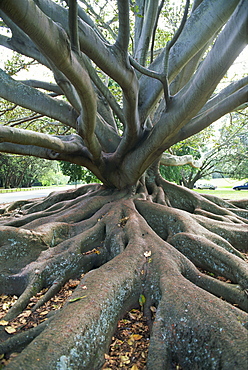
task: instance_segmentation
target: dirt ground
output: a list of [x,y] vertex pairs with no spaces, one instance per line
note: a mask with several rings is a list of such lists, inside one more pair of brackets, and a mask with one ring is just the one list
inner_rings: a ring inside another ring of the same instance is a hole
[[[119,321],[109,349],[109,353],[105,353],[105,363],[103,367],[104,370],[113,369],[129,369],[136,370],[145,369],[149,343],[149,331],[146,320],[143,314],[142,310],[134,309],[129,312]],[[30,303],[25,310],[15,319],[9,322],[5,322],[3,318],[7,311],[17,300],[17,296],[0,295],[0,324],[8,335],[12,336],[36,326],[47,319],[49,313],[62,307],[65,302],[70,296],[81,280],[77,280],[71,280],[65,284],[58,294],[42,306],[33,312],[32,308],[41,297],[48,289],[44,289],[32,298]],[[0,369],[5,367],[18,353],[13,353],[9,356],[5,356],[4,354],[0,354]]]

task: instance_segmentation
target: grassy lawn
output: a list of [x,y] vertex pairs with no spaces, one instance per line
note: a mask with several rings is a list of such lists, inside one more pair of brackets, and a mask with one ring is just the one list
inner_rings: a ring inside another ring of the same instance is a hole
[[236,191],[229,188],[225,188],[227,189],[222,189],[210,190],[206,189],[202,190],[196,189],[193,190],[199,193],[214,195],[224,199],[236,200],[243,199],[248,199],[248,190],[246,190]]
[[203,180],[204,179],[198,181],[200,182],[205,183],[210,183],[218,187],[217,188],[216,190],[212,190],[204,189],[205,190],[193,189],[199,193],[202,193],[214,195],[225,199],[235,200],[244,199],[248,199],[248,190],[244,190],[238,191],[232,190],[233,186],[239,185],[244,183],[248,180],[237,180],[225,178],[217,178],[219,179]]

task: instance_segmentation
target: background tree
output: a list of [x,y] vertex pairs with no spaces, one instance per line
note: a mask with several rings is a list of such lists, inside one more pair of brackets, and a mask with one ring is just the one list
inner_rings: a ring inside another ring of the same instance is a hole
[[168,166],[162,166],[161,173],[165,178],[192,189],[197,181],[202,178],[208,178],[213,176],[226,177],[232,177],[242,179],[247,177],[246,165],[247,161],[247,116],[245,110],[242,114],[236,113],[230,114],[222,124],[220,128],[211,129],[211,127],[196,135],[195,136],[173,146],[170,150],[172,156],[179,156],[179,164],[180,164],[184,155],[187,159],[185,167],[171,161],[171,165],[177,167],[171,167],[169,162],[170,154],[168,156]]
[[42,160],[38,158],[22,156],[4,155],[0,154],[0,175],[2,187],[7,188],[28,187],[32,186],[36,182],[41,181],[42,177],[48,170],[52,170],[58,172],[58,164],[55,162],[51,164],[50,162]]
[[[230,114],[229,121],[226,122],[225,126],[220,130],[220,134],[222,138],[223,146],[224,156],[223,160],[218,163],[217,169],[226,175],[238,179],[246,179],[248,176],[248,169],[247,165],[248,153],[248,140],[247,127],[248,121],[247,110],[239,114]],[[222,150],[222,145],[220,145],[220,150]]]
[[[6,125],[0,125],[0,151],[68,162],[88,168],[103,184],[88,185],[62,193],[53,193],[46,199],[23,206],[20,213],[1,217],[0,293],[20,296],[4,318],[8,321],[20,313],[33,295],[45,287],[50,287],[33,310],[53,296],[70,277],[85,275],[72,297],[63,308],[43,324],[23,335],[18,335],[0,344],[0,353],[21,350],[31,342],[5,369],[42,369],[46,368],[101,369],[118,319],[130,308],[137,306],[140,296],[145,297],[144,310],[149,322],[151,333],[147,368],[152,369],[172,368],[176,364],[184,368],[242,369],[246,367],[247,343],[247,303],[248,271],[243,252],[247,251],[247,201],[229,202],[213,197],[206,197],[163,180],[158,171],[159,160],[164,160],[164,152],[173,145],[196,134],[224,115],[243,105],[247,100],[247,76],[219,90],[215,90],[228,69],[247,44],[248,3],[244,0],[195,0],[189,12],[187,0],[182,21],[173,38],[161,45],[161,25],[165,20],[163,9],[169,3],[150,0],[131,3],[127,0],[112,2],[79,1],[71,0],[60,2],[49,0],[0,0],[1,18],[11,30],[11,37],[1,36],[0,41],[2,45],[34,59],[51,70],[56,80],[52,83],[31,79],[20,82],[0,69],[0,97],[59,123],[71,130],[63,133],[41,132],[39,126],[30,130]],[[152,320],[150,306],[156,307],[156,319]],[[209,276],[208,272],[222,277],[222,281]]]
[[60,166],[63,174],[67,176],[69,176],[69,182],[74,182],[76,183],[81,180],[85,181],[87,183],[95,182],[99,182],[97,178],[88,170],[84,168],[81,166],[75,164],[71,164],[67,162],[60,162]]

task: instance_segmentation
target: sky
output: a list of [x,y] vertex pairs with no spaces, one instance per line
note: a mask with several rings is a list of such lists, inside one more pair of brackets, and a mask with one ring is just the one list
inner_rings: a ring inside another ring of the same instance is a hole
[[[231,67],[228,72],[228,79],[238,79],[238,76],[243,75],[241,74],[247,73],[248,47],[248,45],[239,56]],[[24,71],[24,72],[20,74],[18,74],[17,79],[21,79],[40,78],[36,76],[40,76],[42,80],[50,81],[51,79],[51,74],[48,73],[48,68],[47,70],[44,66],[41,73],[41,67],[39,66],[32,66],[29,73]],[[0,46],[0,68],[4,68],[4,63],[9,59],[10,59],[13,52],[4,47]]]

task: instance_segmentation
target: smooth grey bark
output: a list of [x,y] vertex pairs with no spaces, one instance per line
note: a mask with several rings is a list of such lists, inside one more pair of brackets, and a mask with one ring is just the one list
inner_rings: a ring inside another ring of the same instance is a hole
[[[27,331],[26,341],[22,334],[0,344],[0,352],[6,353],[13,352],[20,344],[28,346],[7,365],[6,369],[95,369],[101,369],[110,341],[119,318],[129,309],[137,305],[141,293],[145,296],[144,312],[150,320],[151,335],[147,367],[152,370],[157,369],[172,368],[175,363],[187,369],[198,368],[228,369],[231,365],[240,370],[245,367],[247,348],[247,322],[248,298],[246,292],[248,281],[248,268],[241,251],[247,251],[247,235],[248,215],[246,202],[233,203],[213,199],[209,200],[190,190],[165,181],[151,170],[150,175],[143,179],[138,187],[121,191],[107,189],[99,184],[91,184],[66,192],[54,193],[39,202],[31,202],[22,208],[23,217],[3,216],[0,220],[1,244],[1,259],[0,292],[21,294],[18,300],[4,318],[10,320],[22,311],[31,297],[45,286],[50,288],[41,299],[37,307],[51,297],[67,279],[83,272],[84,276],[71,298],[77,300],[69,301],[49,319],[49,325],[43,325],[37,330]],[[222,277],[228,278],[233,282],[221,281],[200,271],[196,266]],[[150,306],[157,308],[155,321],[151,320]],[[13,259],[8,258],[10,252]]]
[[[167,45],[150,65],[147,56],[156,20],[157,1],[137,1],[142,17],[136,16],[136,31],[130,30],[133,20],[129,1],[117,1],[117,21],[103,22],[93,8],[88,15],[85,2],[67,1],[68,8],[51,0],[0,0],[0,9],[4,21],[12,31],[12,39],[0,38],[4,46],[34,58],[48,67],[54,74],[56,84],[48,85],[35,81],[19,82],[2,71],[0,75],[0,97],[55,119],[74,131],[62,136],[25,130],[16,126],[0,125],[0,152],[32,155],[52,160],[59,159],[84,166],[93,171],[103,184],[91,184],[63,193],[54,193],[39,202],[30,202],[19,209],[19,203],[1,209],[0,230],[0,293],[19,295],[17,302],[8,312],[5,319],[10,320],[24,310],[32,296],[45,287],[49,288],[36,307],[50,299],[69,278],[85,274],[73,297],[81,299],[69,302],[38,330],[0,345],[0,352],[11,352],[35,338],[5,369],[100,369],[119,318],[129,309],[137,305],[141,294],[146,297],[144,311],[148,318],[151,332],[148,369],[170,369],[176,364],[185,369],[244,369],[246,365],[247,304],[248,271],[243,252],[247,252],[247,201],[223,201],[213,196],[204,196],[163,180],[158,173],[159,160],[165,149],[210,125],[215,120],[247,102],[247,78],[234,82],[212,97],[221,79],[247,42],[247,26],[248,2],[241,0],[196,0],[177,40],[170,50]],[[135,55],[140,63],[160,77],[160,81],[142,68],[136,70]],[[151,317],[151,305],[157,308],[155,322]],[[59,100],[50,95],[51,91],[60,94]],[[207,273],[223,277],[221,282]],[[168,90],[162,83],[165,74]],[[134,33],[133,49],[130,40]],[[193,163],[192,158],[181,158]]]

